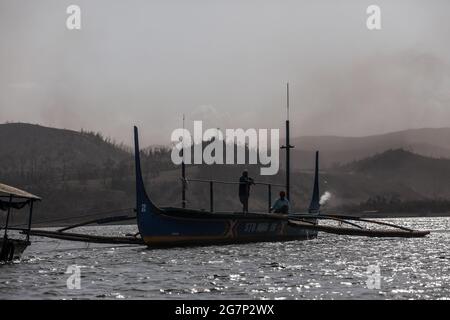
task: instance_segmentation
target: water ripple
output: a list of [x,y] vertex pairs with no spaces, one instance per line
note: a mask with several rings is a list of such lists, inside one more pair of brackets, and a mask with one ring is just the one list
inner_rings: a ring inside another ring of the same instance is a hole
[[[163,250],[149,250],[141,247],[86,244],[49,239],[36,238],[20,263],[0,266],[0,299],[185,299],[404,299],[450,299],[450,218],[414,218],[394,221],[411,228],[436,230],[429,236],[422,239],[387,239],[365,238],[320,234],[318,239],[283,243],[264,243],[193,248],[178,248]],[[79,265],[81,272],[81,289],[67,289],[68,265]],[[112,226],[108,227],[86,227],[83,231],[100,232],[104,234],[133,233],[135,226]],[[380,271],[380,288],[368,289],[368,266],[378,266]]]

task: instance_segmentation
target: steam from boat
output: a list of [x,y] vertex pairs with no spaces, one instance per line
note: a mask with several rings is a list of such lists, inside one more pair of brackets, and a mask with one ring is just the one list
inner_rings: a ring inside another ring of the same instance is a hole
[[320,205],[324,205],[327,201],[328,202],[331,197],[332,196],[330,192],[326,191],[320,198],[320,202],[319,200]]

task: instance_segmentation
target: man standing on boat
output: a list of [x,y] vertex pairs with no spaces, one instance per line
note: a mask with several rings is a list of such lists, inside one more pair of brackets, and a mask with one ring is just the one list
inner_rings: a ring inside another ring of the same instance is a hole
[[279,195],[280,197],[281,198],[277,199],[273,206],[272,205],[271,211],[275,212],[276,213],[288,214],[290,205],[289,201],[286,197],[286,195],[284,191],[280,191]]
[[246,213],[248,212],[248,202],[250,190],[250,185],[254,184],[254,180],[248,176],[248,171],[244,170],[239,180],[239,199],[243,206],[243,212]]

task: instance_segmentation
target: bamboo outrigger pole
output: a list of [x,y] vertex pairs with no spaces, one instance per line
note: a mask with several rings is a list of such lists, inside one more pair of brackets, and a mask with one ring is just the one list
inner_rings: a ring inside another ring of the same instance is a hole
[[291,201],[290,194],[290,149],[295,147],[291,145],[290,144],[290,133],[289,112],[289,83],[287,83],[287,100],[286,104],[287,110],[287,118],[285,123],[286,135],[286,143],[285,145],[281,147],[281,149],[285,149],[286,155],[286,175],[285,179],[286,183],[286,196],[289,201]]

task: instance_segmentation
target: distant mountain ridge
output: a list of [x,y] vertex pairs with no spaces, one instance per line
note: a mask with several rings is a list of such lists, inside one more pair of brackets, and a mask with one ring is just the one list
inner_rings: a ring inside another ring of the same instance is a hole
[[[58,129],[20,123],[0,124],[0,182],[11,184],[42,196],[44,200],[36,210],[36,219],[59,219],[63,217],[76,217],[82,212],[107,211],[133,207],[135,202],[134,187],[134,166],[131,148],[118,145],[96,133]],[[450,128],[404,131],[384,135],[359,138],[322,137],[306,137],[294,139],[296,147],[292,162],[295,168],[312,168],[314,164],[314,150],[320,150],[320,192],[330,191],[332,196],[325,209],[358,204],[372,198],[382,197],[399,199],[406,201],[442,198],[450,199],[450,160],[445,157],[450,141]],[[142,153],[142,167],[148,190],[155,202],[161,205],[180,205],[180,169],[172,164],[169,150],[152,151],[146,148]],[[291,182],[292,203],[296,210],[305,208],[310,200],[313,177],[312,170],[293,170]],[[188,178],[216,179],[236,182],[244,166],[199,166],[189,165],[187,169]],[[216,185],[215,208],[222,210],[235,210],[240,208],[235,185]],[[204,209],[209,207],[206,184],[188,183],[188,207]],[[251,207],[255,210],[267,210],[267,189],[256,185],[252,190]],[[259,166],[248,166],[251,175],[260,181],[284,184],[284,173],[281,169],[277,176],[258,176]],[[435,158],[419,155],[420,151],[429,150]]]
[[365,158],[390,149],[404,149],[425,156],[435,158],[450,158],[450,128],[423,128],[421,129],[413,129],[383,134],[360,137],[318,136],[306,136],[293,138],[291,144],[295,145],[297,149],[293,149],[293,162],[294,168],[300,169],[311,168],[313,163],[313,155],[315,150],[321,151],[322,166],[329,167],[339,164],[344,164],[353,161]]
[[390,183],[402,184],[406,187],[428,198],[446,198],[450,197],[450,159],[440,159],[430,158],[400,149],[389,150],[377,155],[345,165],[340,169],[351,174],[360,174],[375,180]]
[[[34,216],[37,221],[46,220],[55,220],[62,224],[64,219],[94,212],[115,211],[125,208],[132,208],[134,201],[134,167],[132,149],[126,146],[115,143],[108,138],[104,138],[100,133],[51,128],[25,123],[8,123],[0,125],[0,182],[15,186],[41,196],[44,200],[36,207]],[[142,150],[142,164],[144,177],[149,180],[161,172],[173,167],[166,149],[149,148]],[[0,211],[0,222],[4,217],[3,212]],[[17,216],[18,220],[23,216]]]
[[117,145],[102,137],[100,133],[87,132],[53,128],[38,125],[23,123],[7,123],[5,124],[0,124],[0,137],[1,141],[0,156],[0,166],[3,161],[9,162],[12,159],[28,162],[38,158],[47,165],[51,164],[57,166],[76,166],[88,163],[98,166],[103,164],[108,161],[115,163],[119,162],[130,156],[129,153],[121,146]]
[[439,159],[426,157],[401,149],[386,151],[367,158],[350,163],[323,174],[324,179],[328,180],[326,187],[334,196],[333,205],[341,206],[341,209],[356,212],[370,211],[392,213],[410,213],[419,212],[423,214],[438,213],[450,213],[450,159]]
[[[291,144],[296,145],[292,152],[292,162],[293,169],[313,169],[315,151],[319,150],[321,154],[321,167],[328,168],[341,165],[372,156],[390,149],[403,149],[418,154],[434,158],[450,158],[450,128],[425,128],[406,130],[384,134],[361,137],[319,136],[306,136],[293,138]],[[98,133],[84,132],[46,127],[38,125],[23,123],[0,124],[0,138],[2,142],[2,148],[0,148],[0,163],[13,155],[26,159],[31,159],[36,152],[46,155],[50,158],[56,158],[55,152],[58,152],[58,160],[76,164],[89,163],[100,165],[107,161],[117,163],[130,156],[132,148],[115,144],[104,138]],[[284,163],[284,152],[280,153],[282,168]]]

